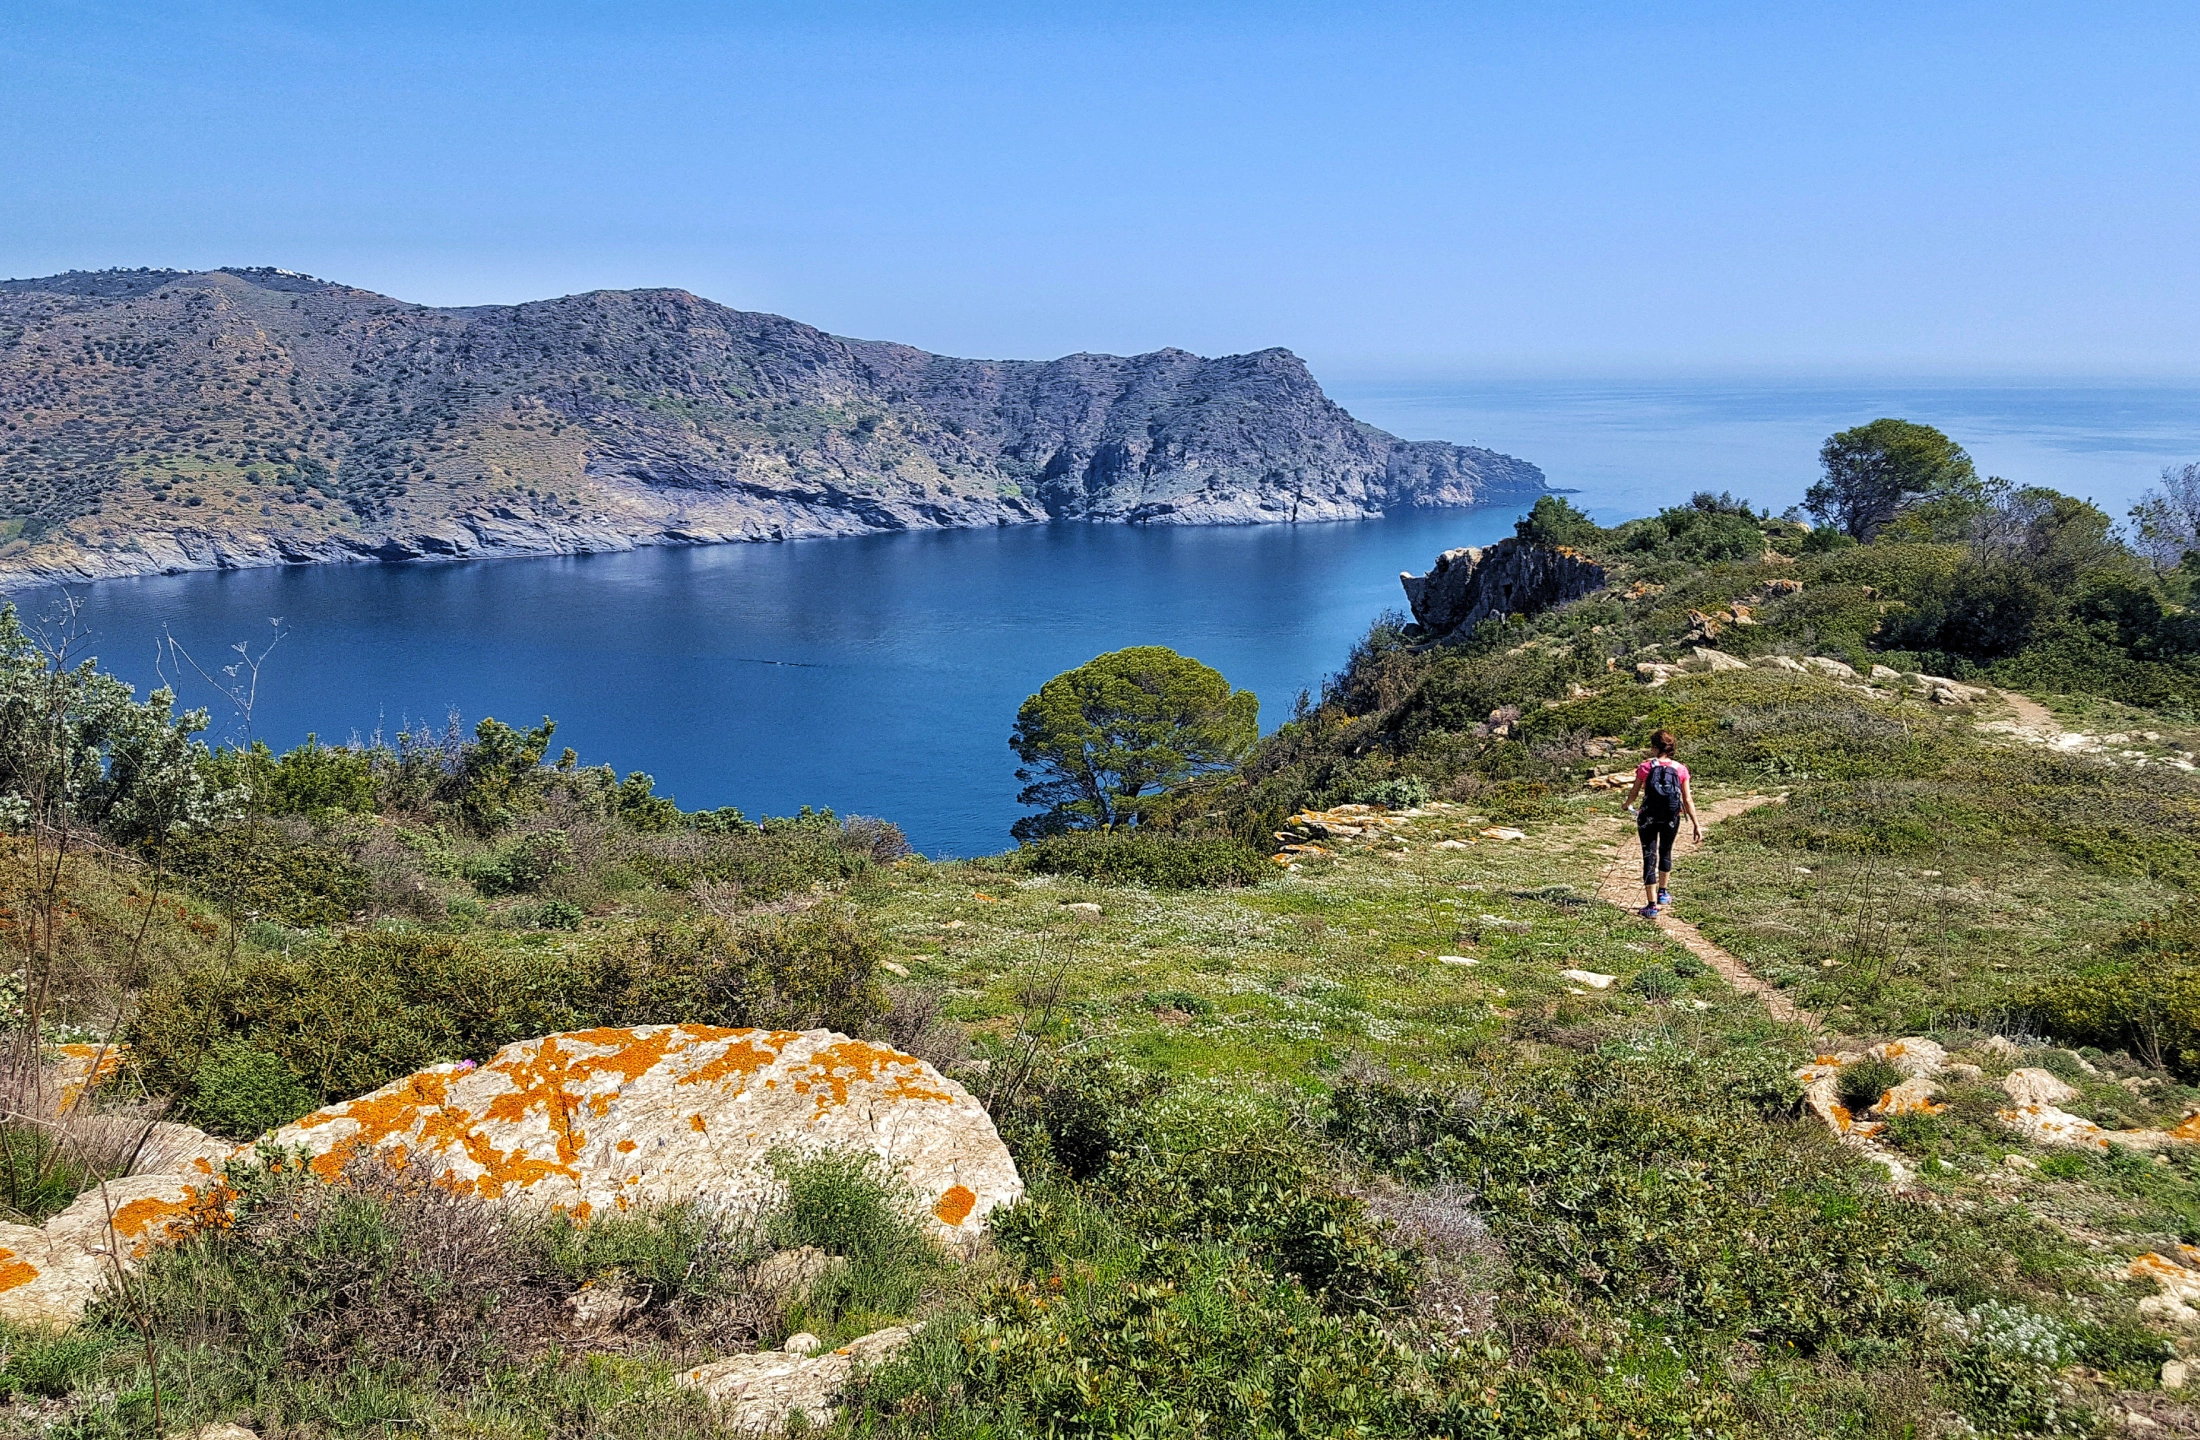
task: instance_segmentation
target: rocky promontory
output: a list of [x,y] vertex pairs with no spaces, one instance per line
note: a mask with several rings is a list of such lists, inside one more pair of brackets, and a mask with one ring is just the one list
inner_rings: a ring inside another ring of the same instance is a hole
[[1081,354],[1045,362],[954,359],[898,344],[842,338],[775,315],[737,311],[678,290],[604,291],[512,306],[429,308],[283,270],[79,272],[0,286],[0,584],[333,561],[464,558],[1075,520],[1135,524],[1276,523],[1370,518],[1397,507],[1458,506],[1543,493],[1537,467],[1485,449],[1399,439],[1358,421],[1328,398],[1300,359],[1282,348],[1212,359],[1171,348],[1133,357]]

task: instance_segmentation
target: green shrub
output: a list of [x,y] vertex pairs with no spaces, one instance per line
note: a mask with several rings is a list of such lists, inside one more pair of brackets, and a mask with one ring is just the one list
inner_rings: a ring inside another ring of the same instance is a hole
[[861,1334],[906,1315],[916,1303],[928,1274],[944,1261],[916,1215],[914,1202],[904,1185],[869,1152],[815,1152],[774,1156],[774,1167],[784,1194],[766,1223],[769,1236],[782,1247],[813,1246],[850,1262],[822,1274],[789,1317],[790,1322],[828,1336]]
[[0,1324],[0,1400],[25,1396],[56,1400],[94,1377],[116,1343],[112,1337],[84,1329],[67,1330]]
[[0,1213],[21,1223],[40,1224],[68,1207],[78,1196],[109,1176],[122,1173],[125,1155],[110,1166],[103,1166],[58,1144],[45,1129],[30,1123],[0,1122]]
[[566,901],[550,900],[537,905],[516,907],[510,914],[514,922],[525,928],[576,931],[581,928],[586,912],[581,906]]
[[2143,963],[2061,976],[2034,987],[2022,1000],[2023,1013],[2041,1030],[2065,1042],[2126,1050],[2149,1064],[2169,1069],[2188,1083],[2200,1078],[2200,971]]
[[303,946],[285,954],[242,952],[231,962],[217,955],[199,958],[153,979],[127,1029],[127,1038],[149,1089],[195,1106],[201,1068],[228,1044],[241,1041],[279,1060],[317,1104],[348,1099],[434,1062],[463,1058],[481,1060],[512,1040],[577,1028],[596,1020],[591,967],[563,956],[513,953],[445,935],[351,932],[322,945]]
[[1884,1059],[1865,1058],[1840,1067],[1836,1077],[1836,1090],[1841,1104],[1854,1115],[1861,1116],[1878,1104],[1884,1095],[1901,1083],[1904,1077],[1898,1068]]
[[1014,863],[1038,872],[1073,876],[1099,884],[1164,889],[1221,888],[1254,885],[1274,871],[1260,852],[1238,840],[1219,837],[1188,836],[1133,830],[1067,832],[1038,839],[1013,852]]
[[1712,1060],[1671,1051],[1635,1058],[1601,1056],[1499,1076],[1466,1093],[1427,1092],[1378,1080],[1339,1084],[1329,1132],[1371,1164],[1413,1181],[1457,1180],[1477,1186],[1480,1210],[1513,1259],[1519,1305],[1624,1306],[1655,1326],[1681,1331],[1754,1331],[1763,1343],[1812,1351],[1838,1339],[1912,1336],[1924,1317],[1916,1299],[1931,1263],[1954,1268],[1953,1259],[1931,1256],[1921,1237],[1948,1234],[1927,1209],[1889,1194],[1807,1126],[1764,1123],[1765,1081],[1748,1057]]
[[564,830],[548,829],[517,836],[492,851],[467,863],[463,874],[479,893],[488,897],[535,892],[552,877],[570,868],[571,841]]
[[1357,801],[1390,809],[1410,809],[1425,805],[1433,798],[1433,793],[1426,781],[1416,777],[1401,777],[1378,782],[1363,789],[1354,796]]
[[241,918],[272,919],[294,927],[334,926],[368,907],[373,885],[367,873],[346,857],[324,846],[294,839],[274,824],[241,824],[220,829],[193,831],[165,840],[165,864],[225,914]]
[[867,1152],[787,1153],[774,1157],[774,1171],[785,1193],[768,1221],[768,1233],[775,1244],[788,1248],[809,1245],[862,1262],[883,1259],[926,1243],[921,1228],[910,1213],[910,1199],[875,1156]]
[[551,1268],[573,1288],[617,1276],[646,1286],[649,1305],[656,1308],[719,1301],[740,1292],[745,1268],[762,1250],[762,1236],[730,1217],[713,1214],[692,1202],[664,1207],[601,1212],[583,1224],[560,1212],[548,1218],[532,1241]]
[[241,1141],[252,1139],[316,1109],[316,1099],[276,1056],[245,1041],[229,1041],[216,1046],[198,1066],[192,1077],[191,1097],[187,1112],[192,1122],[211,1133]]
[[1005,1142],[1014,1150],[1020,1167],[1029,1172],[1058,1172],[1072,1180],[1085,1180],[1099,1174],[1130,1145],[1147,1107],[1167,1090],[1166,1080],[1110,1056],[1081,1056],[1068,1061],[1040,1055],[1021,1084],[1004,1090],[987,1101]]
[[1628,991],[1654,1001],[1669,999],[1685,988],[1685,983],[1672,967],[1661,965],[1651,965],[1631,976],[1626,987]]
[[720,1025],[790,1029],[829,1028],[849,1034],[868,1033],[888,1008],[880,982],[880,950],[875,936],[836,907],[819,906],[796,914],[731,926],[715,921],[654,926],[597,953],[592,986],[602,1023],[627,1025],[679,1020]]
[[695,816],[693,826],[674,833],[627,836],[616,853],[620,861],[652,884],[685,891],[705,882],[730,888],[746,903],[759,903],[819,885],[849,881],[870,872],[878,862],[875,852],[882,837],[874,826],[844,826],[832,812],[805,809],[792,817],[768,817],[752,825],[731,809]]
[[735,928],[714,922],[657,927],[614,945],[573,955],[485,945],[447,934],[355,932],[286,953],[203,957],[157,977],[145,992],[126,1034],[148,1087],[195,1108],[203,1066],[226,1046],[239,1041],[278,1059],[317,1104],[351,1098],[432,1063],[457,1059],[483,1060],[512,1041],[593,1026],[688,1022],[865,1033],[885,1011],[875,938],[830,906]]

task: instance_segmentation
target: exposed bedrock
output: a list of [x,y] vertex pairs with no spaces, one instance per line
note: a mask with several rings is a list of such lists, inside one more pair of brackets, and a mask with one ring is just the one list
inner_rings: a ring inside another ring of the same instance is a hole
[[1583,597],[1606,585],[1605,569],[1577,551],[1510,538],[1486,547],[1464,547],[1443,552],[1425,575],[1401,574],[1401,583],[1423,640],[1436,641],[1466,637],[1482,620],[1514,614],[1532,615]]

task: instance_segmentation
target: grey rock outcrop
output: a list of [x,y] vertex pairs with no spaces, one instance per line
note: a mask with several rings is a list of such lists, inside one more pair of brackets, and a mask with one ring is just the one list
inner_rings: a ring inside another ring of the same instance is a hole
[[1577,551],[1533,543],[1514,537],[1487,547],[1467,547],[1443,552],[1425,575],[1401,574],[1400,579],[1423,639],[1435,641],[1468,635],[1484,619],[1516,613],[1531,615],[1583,597],[1606,585],[1605,569]]
[[0,585],[303,563],[481,557],[1076,520],[1148,524],[1259,523],[1369,518],[1394,508],[1462,505],[1543,493],[1539,469],[1489,450],[1399,439],[1356,420],[1324,394],[1300,358],[1281,348],[1209,360],[1174,348],[1132,357],[1080,354],[1046,362],[963,360],[892,343],[844,338],[777,316],[734,310],[677,290],[598,292],[513,306],[434,309],[279,270],[87,272],[0,284],[0,521],[20,521],[0,546]]

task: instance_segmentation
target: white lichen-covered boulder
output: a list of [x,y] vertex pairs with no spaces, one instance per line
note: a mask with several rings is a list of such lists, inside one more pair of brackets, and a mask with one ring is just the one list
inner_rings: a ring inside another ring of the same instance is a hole
[[216,1172],[195,1165],[189,1174],[171,1173],[122,1177],[88,1191],[41,1227],[0,1223],[0,1317],[14,1323],[65,1326],[76,1322],[105,1282],[133,1266],[156,1246],[186,1233],[225,1209],[229,1197]]
[[511,1044],[477,1067],[468,1061],[429,1068],[365,1096],[310,1114],[269,1137],[275,1146],[308,1151],[314,1171],[334,1179],[355,1155],[371,1152],[402,1168],[420,1165],[481,1196],[559,1209],[584,1220],[596,1212],[695,1199],[714,1207],[751,1206],[769,1195],[774,1152],[869,1151],[900,1177],[950,1244],[973,1240],[990,1212],[1022,1195],[1022,1179],[986,1112],[966,1090],[914,1056],[828,1031],[769,1031],[682,1024],[587,1030]]
[[782,1349],[730,1357],[683,1372],[675,1378],[677,1385],[698,1391],[718,1405],[721,1419],[737,1434],[777,1435],[784,1431],[797,1411],[812,1425],[827,1425],[835,1416],[850,1380],[859,1366],[874,1367],[903,1350],[916,1332],[910,1327],[896,1327],[871,1333],[832,1351],[816,1353],[814,1336],[793,1336]]
[[2078,1095],[2078,1089],[2046,1069],[2027,1067],[2011,1071],[2001,1082],[2002,1088],[2018,1106],[2057,1105]]

